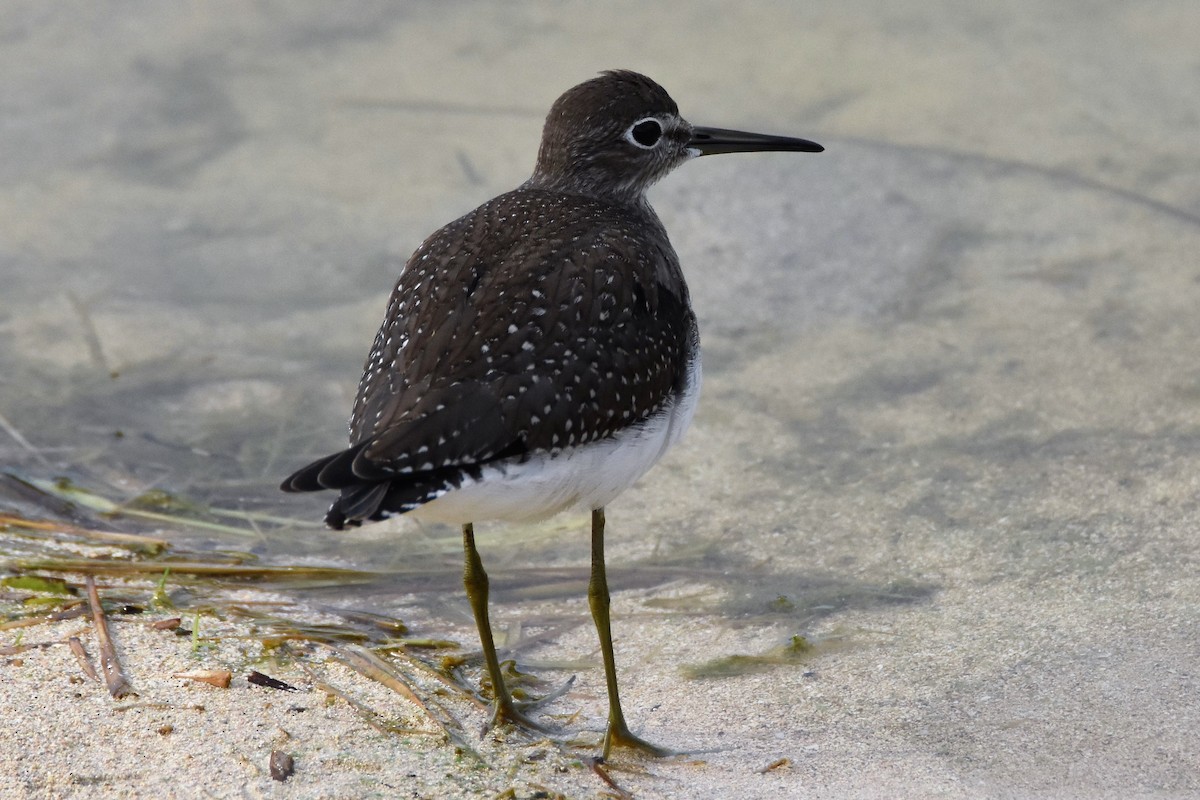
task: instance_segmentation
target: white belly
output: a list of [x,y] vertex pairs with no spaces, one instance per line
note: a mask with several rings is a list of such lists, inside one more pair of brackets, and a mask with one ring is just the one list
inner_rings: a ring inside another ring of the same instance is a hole
[[408,515],[421,520],[460,524],[485,520],[536,521],[571,508],[596,509],[604,507],[643,476],[682,436],[691,423],[700,391],[700,359],[698,353],[690,365],[686,388],[675,401],[639,425],[605,440],[565,450],[555,455],[538,455],[523,461],[485,467],[478,480],[471,480],[412,511]]

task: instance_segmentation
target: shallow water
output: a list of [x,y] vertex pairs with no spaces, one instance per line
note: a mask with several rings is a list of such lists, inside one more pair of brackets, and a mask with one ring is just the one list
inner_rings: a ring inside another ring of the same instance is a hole
[[[790,632],[894,624],[927,644],[965,619],[990,619],[990,634],[957,645],[988,666],[973,670],[934,654],[932,670],[960,676],[955,695],[926,697],[926,722],[956,773],[1012,777],[1037,745],[998,765],[956,733],[956,708],[1017,668],[996,651],[997,641],[1053,629],[1041,655],[1069,674],[1087,674],[1085,651],[1120,617],[1142,639],[1118,650],[1125,663],[1194,646],[1200,457],[1200,261],[1200,173],[1195,4],[920,4],[854,2],[806,9],[784,3],[588,6],[369,3],[128,7],[121,11],[11,3],[1,24],[0,168],[0,463],[22,477],[65,476],[120,503],[154,487],[203,504],[316,521],[327,500],[277,493],[278,480],[308,459],[340,447],[357,378],[393,279],[425,233],[526,177],[545,110],[560,91],[606,67],[637,67],[666,85],[692,122],[809,136],[828,147],[823,155],[733,156],[688,164],[652,194],[681,255],[701,322],[707,383],[688,441],[609,511],[611,578],[640,598],[698,583],[714,623],[781,640]],[[427,587],[459,613],[456,531],[399,524],[345,536],[310,527],[266,527],[252,539],[179,533],[187,547],[249,549],[266,558],[410,566],[437,576]],[[547,599],[582,598],[587,539],[582,516],[523,530],[481,528],[479,541],[505,601],[525,600],[540,583],[566,576]],[[1114,751],[1094,745],[1093,769],[1126,786],[1186,788],[1183,732],[1197,711],[1189,701],[1163,735],[1174,760],[1101,768]],[[1115,707],[1147,731],[1159,728],[1166,690]],[[1109,715],[1069,707],[1060,716],[1081,732]],[[982,709],[1006,743],[1009,707]],[[401,580],[369,599],[386,609]],[[924,689],[895,676],[894,695]]]

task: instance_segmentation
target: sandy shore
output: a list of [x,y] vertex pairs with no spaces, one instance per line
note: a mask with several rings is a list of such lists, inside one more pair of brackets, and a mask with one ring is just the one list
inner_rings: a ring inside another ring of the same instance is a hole
[[[704,338],[705,386],[695,426],[681,447],[607,511],[615,638],[625,704],[634,730],[689,757],[612,762],[611,780],[637,798],[1116,798],[1200,796],[1200,636],[1200,314],[1200,163],[1195,150],[1195,0],[1129,5],[934,2],[915,9],[869,0],[824,7],[787,3],[399,4],[396,3],[91,7],[8,3],[1,26],[0,70],[6,77],[0,176],[0,462],[26,479],[67,475],[119,503],[156,488],[211,506],[316,520],[325,500],[282,497],[275,486],[293,468],[341,443],[355,379],[398,265],[429,230],[526,178],[545,110],[562,89],[607,67],[638,68],[665,84],[693,122],[794,134],[823,142],[825,154],[704,158],[669,177],[652,195],[685,265]],[[583,519],[562,519],[543,532],[479,526],[480,549],[497,585],[496,626],[524,643],[518,661],[549,692],[575,675],[575,684],[538,714],[563,730],[566,743],[479,734],[486,712],[413,667],[418,696],[442,701],[478,759],[439,735],[378,730],[431,725],[412,703],[316,646],[296,661],[263,650],[262,622],[203,612],[200,644],[148,626],[170,612],[112,617],[114,646],[138,696],[118,701],[84,675],[64,640],[74,633],[98,657],[87,618],[0,631],[0,647],[54,643],[0,656],[0,797],[606,797],[617,792],[588,766],[606,714],[602,679],[580,579],[588,556]],[[264,563],[409,570],[382,585],[345,587],[339,605],[406,619],[416,634],[475,645],[456,575],[455,532],[398,525],[341,536],[270,522],[239,536],[161,526],[173,546],[211,555],[243,550]],[[330,597],[266,586],[212,602],[278,603],[297,619],[324,622]],[[171,676],[193,669],[229,669],[228,690]],[[746,672],[699,678],[713,659],[757,658]],[[296,772],[284,783],[269,777],[273,750],[292,754]],[[253,668],[298,688],[288,693],[246,683]],[[799,662],[780,655],[797,634],[817,645]],[[151,590],[101,578],[109,601]],[[5,538],[5,575],[31,544]],[[71,521],[69,506],[39,509]]]

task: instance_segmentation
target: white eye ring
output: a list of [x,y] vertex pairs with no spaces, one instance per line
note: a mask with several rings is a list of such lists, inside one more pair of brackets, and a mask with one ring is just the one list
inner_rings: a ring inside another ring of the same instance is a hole
[[664,131],[661,121],[654,117],[646,117],[636,121],[625,131],[623,139],[639,148],[648,150],[656,147],[662,139]]

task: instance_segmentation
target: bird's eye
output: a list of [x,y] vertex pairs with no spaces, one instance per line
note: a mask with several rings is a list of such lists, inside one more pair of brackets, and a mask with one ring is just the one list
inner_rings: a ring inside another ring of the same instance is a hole
[[625,133],[626,140],[638,147],[644,149],[650,149],[656,146],[662,137],[663,131],[661,123],[656,118],[644,118],[634,123]]

